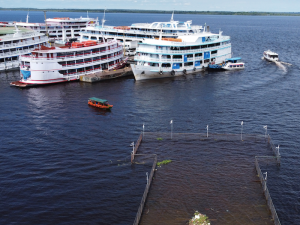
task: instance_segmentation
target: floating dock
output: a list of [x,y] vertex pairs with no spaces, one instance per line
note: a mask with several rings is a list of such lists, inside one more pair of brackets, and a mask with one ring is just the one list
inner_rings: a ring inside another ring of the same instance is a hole
[[80,81],[92,83],[97,82],[104,80],[112,79],[126,76],[133,75],[131,67],[126,67],[122,69],[113,70],[109,71],[104,71],[91,74],[80,76]]

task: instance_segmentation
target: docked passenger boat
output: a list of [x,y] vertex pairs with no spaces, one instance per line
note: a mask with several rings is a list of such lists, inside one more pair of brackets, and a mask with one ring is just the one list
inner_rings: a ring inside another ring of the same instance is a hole
[[4,27],[0,28],[0,71],[5,70],[19,68],[19,55],[28,55],[34,49],[39,48],[42,46],[47,45],[48,38],[43,34],[26,29],[20,29],[16,27]]
[[228,58],[231,58],[231,45],[229,36],[223,36],[221,32],[214,34],[204,30],[204,31],[199,34],[195,34],[186,36],[180,36],[176,39],[164,38],[160,37],[158,40],[154,39],[147,39],[142,43],[140,43],[136,51],[136,55],[134,58],[136,65],[131,64],[132,69],[136,80],[170,77],[179,76],[205,70],[210,63],[219,64],[223,62]]
[[[81,29],[86,28],[90,26],[94,26],[99,23],[98,22],[98,18],[89,18],[88,15],[85,19],[84,17],[77,18],[61,17],[49,18],[45,20],[45,23],[30,23],[29,20],[29,15],[27,15],[26,22],[15,22],[16,25],[20,27],[29,28],[33,30],[34,31],[46,34],[48,28],[49,39],[55,41],[59,40],[66,41],[66,39],[75,38],[79,38],[80,34],[79,34]],[[47,24],[47,29],[46,27]]]
[[91,97],[93,98],[89,98],[88,102],[88,106],[89,105],[102,109],[104,109],[108,110],[112,108],[113,106],[114,105],[110,105],[107,100],[103,99],[98,99],[100,98]]
[[37,85],[47,84],[63,82],[79,80],[80,76],[83,75],[99,72],[106,70],[114,69],[116,66],[120,66],[120,62],[124,62],[123,57],[122,45],[121,47],[115,39],[113,41],[101,43],[95,41],[77,42],[73,42],[71,47],[53,47],[49,48],[45,47],[34,49],[30,55],[24,55],[20,56],[21,72],[20,70],[21,79],[19,82],[24,84]]
[[222,65],[222,69],[225,70],[238,70],[246,68],[245,67],[245,65],[242,61],[241,63],[241,58],[239,57],[234,57],[236,58],[231,58],[225,59],[225,63]]
[[278,54],[269,50],[265,51],[264,50],[263,57],[263,58],[271,62],[275,62],[279,61]]
[[96,26],[90,26],[86,28],[81,30],[81,40],[102,40],[103,37],[108,40],[113,39],[117,39],[122,43],[124,40],[124,44],[127,49],[135,49],[138,43],[140,43],[144,40],[159,38],[161,33],[162,38],[177,38],[180,36],[187,36],[197,34],[202,32],[205,27],[197,25],[192,25],[192,20],[184,22],[178,21],[174,21],[172,13],[171,21],[167,22],[139,23],[135,23],[129,26],[110,26],[104,25],[105,21],[105,16],[102,20],[102,25]]

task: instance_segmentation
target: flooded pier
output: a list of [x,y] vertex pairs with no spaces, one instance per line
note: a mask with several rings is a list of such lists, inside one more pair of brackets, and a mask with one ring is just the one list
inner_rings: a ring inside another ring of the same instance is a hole
[[[269,140],[262,135],[243,135],[243,141],[240,135],[221,134],[210,134],[208,138],[205,134],[173,134],[171,139],[170,133],[145,133],[138,150],[136,154],[157,154],[157,162],[169,159],[173,161],[156,169],[139,224],[143,225],[160,224],[187,224],[196,210],[203,214],[207,215],[212,224],[241,224],[245,225],[250,224],[274,224],[274,220],[268,206],[261,182],[261,177],[257,176],[256,160],[255,156],[269,155],[272,159],[273,154]],[[269,162],[275,166],[278,161],[274,160]]]

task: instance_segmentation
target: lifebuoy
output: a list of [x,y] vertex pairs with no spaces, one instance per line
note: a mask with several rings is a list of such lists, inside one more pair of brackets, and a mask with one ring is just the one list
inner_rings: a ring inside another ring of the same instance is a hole
[[146,34],[146,31],[144,31],[144,34]]
[[163,75],[163,71],[160,71],[159,74],[162,75]]
[[173,76],[175,75],[175,71],[173,69],[171,72],[172,77]]
[[68,81],[70,81],[70,77],[68,77]]
[[76,77],[79,81],[79,75],[78,75]]
[[185,68],[183,71],[183,74],[186,74],[187,72]]

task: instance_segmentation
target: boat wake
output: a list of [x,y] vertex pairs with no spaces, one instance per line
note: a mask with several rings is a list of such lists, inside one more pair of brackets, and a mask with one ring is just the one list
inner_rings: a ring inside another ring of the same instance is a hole
[[279,68],[285,72],[287,72],[287,71],[286,67],[281,63],[283,62],[275,62],[275,63]]

